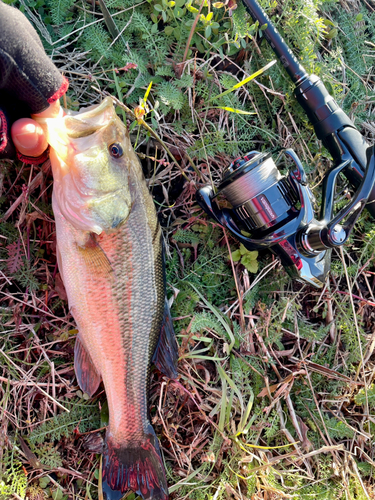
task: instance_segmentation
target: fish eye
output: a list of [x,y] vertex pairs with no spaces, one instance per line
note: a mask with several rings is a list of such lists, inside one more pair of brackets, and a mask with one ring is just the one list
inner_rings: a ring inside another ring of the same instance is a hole
[[118,143],[114,143],[110,145],[108,149],[111,156],[115,158],[119,158],[123,156],[123,151],[122,146]]

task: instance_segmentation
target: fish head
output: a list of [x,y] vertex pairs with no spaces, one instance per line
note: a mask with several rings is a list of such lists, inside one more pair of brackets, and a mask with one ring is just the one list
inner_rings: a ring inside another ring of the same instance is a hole
[[130,142],[128,131],[116,114],[111,98],[107,97],[99,104],[84,108],[75,114],[52,119],[44,119],[42,124],[51,148],[50,154],[54,179],[54,201],[58,206],[62,214],[76,229],[93,232],[97,234],[114,230],[127,219],[131,210],[132,200],[130,185],[130,170],[135,166],[141,168]]

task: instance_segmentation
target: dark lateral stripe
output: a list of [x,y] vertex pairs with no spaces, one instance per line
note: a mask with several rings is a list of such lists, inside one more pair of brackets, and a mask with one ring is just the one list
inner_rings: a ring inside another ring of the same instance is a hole
[[[135,257],[133,253],[133,243],[128,226],[124,225],[126,246],[125,271],[126,278],[125,297],[119,297],[118,311],[122,311],[121,302],[125,301],[125,306],[127,313],[125,316],[129,324],[127,333],[130,335],[126,336],[123,336],[122,342],[123,354],[126,360],[125,378],[124,382],[125,386],[124,388],[126,396],[127,407],[134,407],[135,400],[136,396],[135,392],[135,388],[133,384],[132,364],[131,360],[132,354],[131,352],[135,326],[133,322],[134,320],[132,313],[133,280],[134,276],[134,271],[133,260]],[[138,419],[139,415],[133,416]]]

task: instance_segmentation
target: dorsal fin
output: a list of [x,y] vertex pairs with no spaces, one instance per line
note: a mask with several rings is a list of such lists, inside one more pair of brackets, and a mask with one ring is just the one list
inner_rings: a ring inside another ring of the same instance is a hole
[[153,357],[153,361],[157,368],[169,378],[175,380],[178,376],[177,371],[178,351],[178,347],[173,326],[170,310],[167,299],[165,299],[164,315],[158,343]]

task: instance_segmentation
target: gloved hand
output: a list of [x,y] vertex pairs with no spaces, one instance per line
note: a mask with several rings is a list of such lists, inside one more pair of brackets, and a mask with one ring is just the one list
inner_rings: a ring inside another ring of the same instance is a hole
[[43,115],[54,116],[58,113],[59,107],[58,99],[65,93],[68,87],[68,80],[62,76],[46,54],[38,35],[30,23],[22,13],[16,9],[0,1],[0,158],[12,158],[15,154],[14,144],[19,149],[17,153],[21,160],[30,163],[40,163],[45,160],[48,154],[46,141],[40,125],[30,118],[19,118],[43,112]]

